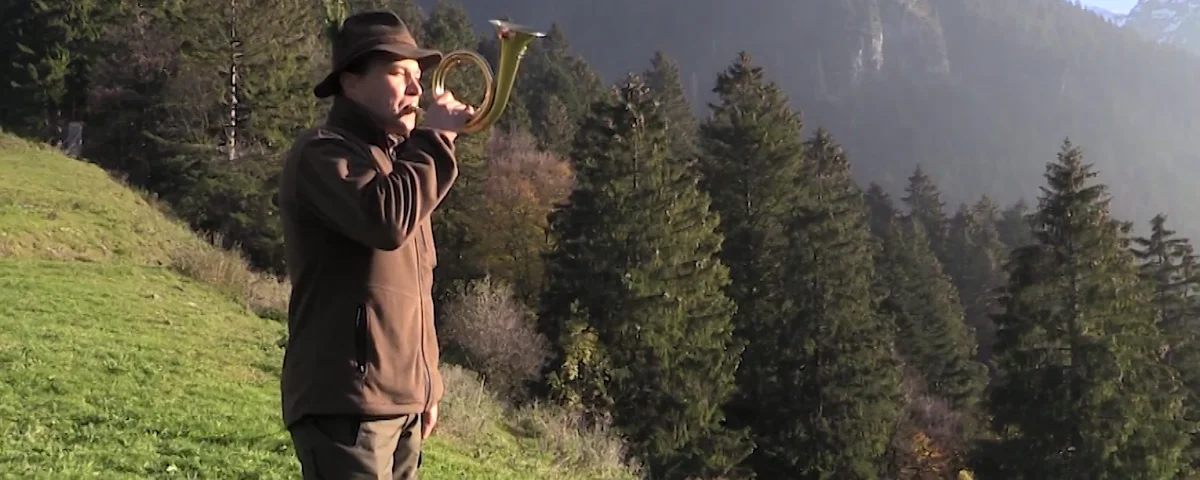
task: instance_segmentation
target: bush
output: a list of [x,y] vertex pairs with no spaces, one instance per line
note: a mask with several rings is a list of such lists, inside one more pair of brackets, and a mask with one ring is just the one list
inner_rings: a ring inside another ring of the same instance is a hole
[[538,451],[549,452],[559,466],[572,469],[587,469],[603,472],[622,473],[631,472],[637,475],[644,473],[641,462],[632,455],[620,434],[608,421],[595,419],[579,410],[552,404],[532,403],[511,413],[515,425],[514,433],[533,440]]
[[630,457],[622,437],[608,425],[589,421],[579,412],[556,405],[532,403],[519,407],[507,406],[497,398],[491,388],[486,387],[475,373],[455,365],[445,365],[442,370],[446,393],[439,407],[440,420],[435,434],[452,438],[461,444],[470,445],[483,451],[489,449],[494,438],[491,433],[499,426],[522,440],[523,444],[554,459],[555,470],[591,472],[596,480],[641,478],[642,468],[637,459]]
[[465,367],[482,375],[493,391],[516,404],[527,397],[529,383],[537,379],[548,356],[548,345],[544,336],[535,331],[531,312],[514,297],[512,288],[505,282],[488,277],[459,287],[445,307],[441,330],[449,354],[456,355]]
[[290,284],[267,274],[253,271],[237,244],[230,249],[222,248],[222,237],[216,233],[206,237],[207,242],[199,244],[188,244],[180,247],[172,254],[172,267],[182,274],[209,285],[226,294],[231,298],[244,304],[260,317],[282,322],[286,322]]
[[963,412],[955,411],[945,400],[925,391],[921,374],[897,355],[903,373],[902,388],[906,403],[904,414],[894,434],[890,450],[890,468],[893,478],[900,480],[938,480],[950,478],[970,479],[969,472],[961,470],[966,467],[970,438],[970,419]]

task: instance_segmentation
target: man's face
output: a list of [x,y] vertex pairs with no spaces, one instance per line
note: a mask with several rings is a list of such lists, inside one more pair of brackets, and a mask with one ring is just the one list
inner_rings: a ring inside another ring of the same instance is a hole
[[361,75],[350,73],[343,74],[342,85],[346,96],[364,106],[376,114],[384,121],[386,129],[391,133],[399,135],[407,135],[415,127],[418,103],[423,90],[420,84],[421,70],[417,61],[411,59],[385,60],[371,63]]

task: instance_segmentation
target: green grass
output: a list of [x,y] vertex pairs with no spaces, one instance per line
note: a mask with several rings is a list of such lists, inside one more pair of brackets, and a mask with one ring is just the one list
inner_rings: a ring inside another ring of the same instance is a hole
[[[234,254],[218,251],[97,168],[0,134],[0,325],[0,478],[185,478],[246,479],[298,478],[299,469],[280,421],[278,380],[284,325],[255,316],[256,307],[279,305],[287,288],[245,271]],[[491,395],[471,372],[446,365],[447,394],[439,427],[426,449],[423,479],[580,479],[637,478],[620,461],[620,445],[603,431],[582,431],[556,408],[509,409]]]
[[0,257],[70,260],[87,262],[118,261],[155,265],[168,265],[175,249],[196,246],[204,242],[182,225],[166,218],[141,195],[112,180],[107,173],[97,167],[64,157],[45,147],[17,140],[0,132],[0,165],[4,170],[0,177]]

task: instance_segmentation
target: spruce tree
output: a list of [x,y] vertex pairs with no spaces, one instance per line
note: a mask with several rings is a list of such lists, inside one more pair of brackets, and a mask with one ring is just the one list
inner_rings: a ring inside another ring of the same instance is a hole
[[[711,105],[712,115],[700,128],[702,152],[700,167],[703,188],[712,196],[714,209],[720,213],[726,242],[721,257],[730,267],[733,280],[730,294],[739,305],[739,317],[754,322],[756,297],[778,288],[778,278],[771,277],[782,266],[782,254],[786,247],[785,222],[803,194],[800,180],[802,173],[804,140],[801,136],[802,123],[799,115],[790,109],[787,97],[777,85],[766,80],[762,68],[753,64],[749,55],[742,53],[734,63],[718,76],[714,91],[718,102]],[[748,323],[739,321],[739,326],[748,327]]]
[[[1183,276],[1182,268],[1194,262],[1186,248],[1190,243],[1187,239],[1176,236],[1176,232],[1166,227],[1166,215],[1159,214],[1152,219],[1150,236],[1135,238],[1133,252],[1140,262],[1142,276],[1151,283],[1154,293],[1154,304],[1156,319],[1161,328],[1169,337],[1184,330],[1181,326],[1194,313],[1193,306],[1189,304],[1194,293],[1196,278],[1187,278]],[[1185,339],[1171,339],[1173,344]]]
[[[510,98],[504,113],[500,118],[497,124],[499,130],[506,133],[523,132],[530,132],[533,128],[532,120],[529,113],[528,108],[521,97],[513,94]],[[488,61],[494,63],[493,59]]]
[[[476,218],[486,217],[488,213],[482,194],[487,175],[487,162],[485,150],[489,134],[460,135],[455,143],[459,172],[454,188],[432,218],[434,232],[439,250],[438,275],[435,279],[434,294],[440,299],[445,297],[454,282],[479,278],[487,274],[480,268],[487,263],[480,260],[482,243],[478,237],[479,233],[468,228]],[[437,0],[422,25],[423,42],[427,46],[447,52],[462,49],[475,50],[480,43],[467,12],[458,0]],[[484,95],[483,76],[469,64],[456,66],[446,78],[445,87],[461,102],[478,106]],[[426,74],[422,78],[426,85],[433,76]]]
[[[1176,236],[1174,231],[1166,227],[1166,216],[1161,214],[1152,218],[1150,236],[1135,239],[1132,251],[1141,264],[1141,275],[1153,291],[1153,307],[1156,322],[1167,341],[1166,360],[1178,373],[1186,391],[1186,417],[1193,426],[1200,420],[1200,347],[1197,342],[1200,331],[1200,297],[1196,296],[1200,288],[1200,273],[1195,268],[1197,257],[1188,239]],[[1192,473],[1200,469],[1200,434],[1193,430],[1186,457],[1189,464],[1187,472]]]
[[660,103],[669,131],[670,143],[673,157],[690,161],[699,155],[696,138],[699,126],[696,117],[685,96],[678,65],[659,49],[652,58],[649,69],[643,74],[656,99]]
[[622,85],[615,101],[596,102],[575,139],[573,156],[578,181],[565,210],[554,216],[552,227],[557,245],[548,262],[549,290],[544,294],[542,330],[559,345],[550,380],[551,391],[558,397],[583,404],[596,413],[609,415],[656,478],[675,479],[727,475],[752,448],[744,432],[725,428],[721,408],[735,390],[734,376],[743,346],[733,338],[731,317],[736,306],[722,292],[729,281],[728,270],[717,258],[722,243],[716,215],[709,212],[709,198],[697,188],[695,176],[669,157],[667,126],[645,82],[632,75]]
[[[476,50],[480,39],[475,31],[468,13],[458,0],[437,0],[426,19],[421,24],[424,45],[446,52],[462,49]],[[476,105],[483,97],[483,77],[471,64],[457,66],[446,78],[446,88],[452,92],[459,101]],[[428,81],[432,75],[423,75],[423,80]]]
[[40,1],[10,1],[0,6],[0,80],[0,127],[45,141],[65,140],[65,131],[58,131],[67,121],[85,120],[88,113],[87,107],[93,67],[104,56],[101,39],[106,29],[116,25],[124,19],[122,13],[130,6],[121,1],[85,2],[70,0],[44,0]]
[[160,176],[165,172],[160,163],[167,157],[157,143],[152,141],[145,133],[162,124],[168,116],[164,101],[169,94],[164,87],[173,81],[174,72],[164,67],[173,64],[181,54],[175,36],[177,29],[163,18],[168,14],[161,9],[142,6],[125,10],[127,17],[138,20],[109,28],[100,39],[105,55],[94,67],[91,82],[93,88],[89,101],[90,115],[85,133],[84,156],[108,170],[120,172],[131,185],[162,193],[147,183],[147,178]]
[[1032,222],[1034,244],[1018,249],[1010,265],[1008,283],[999,301],[1004,312],[997,316],[996,360],[999,370],[989,400],[998,440],[981,451],[980,473],[986,478],[1112,480],[1173,478],[1183,465],[1182,451],[1187,441],[1178,382],[1160,357],[1165,343],[1154,324],[1151,292],[1139,278],[1133,256],[1128,252],[1127,225],[1111,218],[1106,186],[1090,182],[1095,173],[1068,139],[1054,162],[1047,165],[1045,186]]
[[244,0],[238,0],[236,4],[236,37],[243,45],[239,74],[245,77],[239,92],[244,107],[243,120],[248,132],[247,138],[255,146],[269,152],[267,162],[274,166],[277,159],[273,156],[290,145],[296,133],[320,121],[324,112],[320,105],[312,102],[313,70],[311,58],[323,52],[322,47],[329,45],[314,36],[300,33],[313,30],[320,20],[306,8],[312,4],[309,0],[257,0],[252,3]]
[[945,260],[944,249],[948,225],[944,202],[941,198],[940,190],[930,177],[925,172],[920,164],[909,178],[909,184],[906,188],[906,196],[902,199],[909,209],[909,214],[922,224],[930,240],[931,247],[940,260]]
[[[764,393],[781,394],[766,384],[773,383],[778,360],[788,346],[778,344],[777,330],[785,321],[780,307],[785,301],[783,261],[788,248],[785,226],[804,187],[800,183],[803,145],[800,117],[789,108],[786,96],[778,87],[765,79],[761,67],[753,65],[749,56],[743,53],[734,63],[718,76],[714,90],[718,101],[712,105],[712,115],[701,127],[702,156],[699,165],[703,187],[713,199],[713,208],[721,215],[721,229],[726,240],[721,253],[722,261],[729,267],[732,280],[726,291],[737,305],[735,320],[737,336],[748,344],[739,374],[738,398],[730,405],[730,420],[737,425],[769,424],[781,414],[768,408],[777,404]],[[766,448],[786,449],[786,444],[773,444]]]
[[1009,251],[1026,246],[1034,242],[1032,230],[1028,217],[1030,208],[1023,198],[1003,211],[997,222],[997,227],[1001,240]]
[[550,94],[546,100],[545,110],[535,131],[541,132],[539,144],[542,149],[563,156],[569,155],[576,128],[576,124],[572,119],[565,104],[557,96]]
[[898,365],[893,355],[893,325],[879,312],[872,298],[874,244],[868,230],[862,193],[850,178],[850,167],[842,148],[821,128],[806,143],[804,188],[810,194],[787,225],[789,243],[786,259],[786,322],[771,326],[773,357],[747,395],[756,400],[761,412],[753,429],[758,447],[751,462],[760,478],[859,479],[883,479],[886,471],[885,453],[903,408]]
[[942,398],[955,410],[969,415],[974,414],[986,381],[985,368],[975,360],[975,340],[965,323],[964,314],[957,292],[949,278],[942,271],[941,265],[933,254],[921,223],[910,218],[893,223],[883,246],[883,259],[880,263],[880,282],[889,289],[883,301],[883,311],[892,317],[897,326],[896,343],[900,355],[922,375],[925,385],[924,391]]
[[[125,69],[156,74],[155,69],[168,71],[162,77],[138,86],[139,101],[152,108],[130,113],[120,101],[107,103],[104,118],[122,123],[96,125],[88,153],[105,166],[127,168],[130,182],[158,194],[195,229],[220,234],[227,242],[239,244],[256,267],[281,272],[283,264],[280,226],[272,199],[277,186],[278,156],[290,142],[292,134],[318,121],[322,111],[312,99],[312,80],[317,73],[310,59],[324,51],[323,37],[298,33],[320,31],[321,21],[312,3],[304,0],[263,0],[255,3],[210,0],[140,6],[129,13],[138,22],[110,32],[104,41],[114,54],[96,66],[107,82],[97,87],[107,93],[125,86],[115,80],[138,77]],[[148,148],[138,148],[145,139],[152,139]],[[236,138],[236,148],[230,148],[229,138]],[[123,140],[133,140],[134,146],[121,145]]]
[[863,199],[867,207],[870,230],[877,239],[881,240],[886,237],[891,226],[898,213],[893,201],[888,193],[877,183],[871,181]]
[[946,249],[945,269],[958,291],[965,313],[967,323],[974,332],[977,345],[977,360],[986,364],[991,357],[991,347],[994,342],[995,328],[992,318],[996,304],[996,290],[1003,285],[1004,277],[1003,266],[1007,257],[1007,248],[1001,240],[997,224],[998,208],[989,198],[985,197],[971,207],[963,205],[950,221]]
[[[561,142],[556,130],[566,125],[571,130],[588,111],[592,102],[607,94],[600,76],[585,60],[571,53],[570,46],[565,33],[558,24],[552,24],[545,38],[530,45],[522,61],[516,82],[519,87],[512,93],[527,110],[536,135],[541,143],[556,153],[566,155],[570,149],[570,144]],[[567,122],[561,121],[558,107],[550,102],[555,98],[565,109]],[[543,126],[554,125],[554,130],[548,130]]]

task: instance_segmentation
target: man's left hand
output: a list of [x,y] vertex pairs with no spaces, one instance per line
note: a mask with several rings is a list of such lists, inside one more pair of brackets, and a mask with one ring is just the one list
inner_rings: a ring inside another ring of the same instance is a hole
[[434,100],[434,104],[428,109],[424,120],[425,126],[431,129],[441,131],[450,141],[454,141],[460,131],[475,114],[474,107],[461,103],[449,92],[445,92]]
[[438,417],[438,404],[433,404],[430,409],[422,414],[422,440],[423,440],[429,437],[437,423]]

